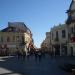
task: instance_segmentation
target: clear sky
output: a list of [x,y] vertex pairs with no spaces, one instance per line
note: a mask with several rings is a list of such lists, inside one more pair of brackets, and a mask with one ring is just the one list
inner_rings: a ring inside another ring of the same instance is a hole
[[67,9],[68,9],[71,2],[71,0],[0,0],[0,29],[2,29],[6,27],[7,27],[8,22],[24,22],[31,30],[33,34],[33,38],[36,46],[39,47],[40,47],[41,42],[45,39],[45,33],[51,30],[49,29],[55,25],[58,25],[60,23],[64,23],[67,18],[67,14],[65,13]]

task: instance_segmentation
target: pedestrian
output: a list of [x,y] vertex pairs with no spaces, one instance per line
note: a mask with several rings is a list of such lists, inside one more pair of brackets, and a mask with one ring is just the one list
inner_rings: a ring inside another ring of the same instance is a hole
[[23,60],[25,60],[26,54],[26,52],[22,50],[22,56]]
[[41,54],[44,59],[45,57],[45,53],[46,52],[42,51]]
[[42,57],[41,51],[38,52],[39,63],[41,61],[41,57]]
[[30,55],[29,51],[27,54],[27,59],[29,62]]
[[35,61],[37,62],[37,52],[35,51],[34,53],[35,57]]
[[18,49],[17,52],[17,56],[19,60],[21,56],[21,54],[19,50]]

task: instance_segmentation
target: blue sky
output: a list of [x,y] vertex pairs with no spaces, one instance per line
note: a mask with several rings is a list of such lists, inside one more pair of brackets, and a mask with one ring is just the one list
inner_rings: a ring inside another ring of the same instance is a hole
[[68,9],[71,2],[71,0],[0,0],[0,29],[2,29],[6,27],[7,27],[8,22],[24,22],[31,30],[33,34],[33,38],[36,46],[39,47],[40,47],[41,42],[45,39],[45,33],[51,30],[49,29],[55,25],[58,25],[60,23],[64,23],[67,18],[67,14],[65,13],[67,9]]

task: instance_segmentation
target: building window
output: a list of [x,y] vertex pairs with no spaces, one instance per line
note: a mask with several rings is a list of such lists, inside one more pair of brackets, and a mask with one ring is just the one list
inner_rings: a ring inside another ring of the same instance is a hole
[[58,31],[56,31],[56,34],[55,41],[59,41]]
[[26,44],[24,36],[22,36],[22,44],[25,45]]
[[65,30],[62,30],[62,38],[65,38],[66,37],[66,33]]
[[24,40],[24,36],[22,36],[22,40],[24,43],[25,38]]
[[58,38],[58,31],[56,31],[56,38]]
[[7,38],[7,42],[10,42],[10,38],[8,36]]
[[3,37],[1,37],[1,42],[3,42]]
[[19,41],[19,36],[16,36],[16,39],[18,43]]
[[73,56],[73,47],[70,47],[71,52],[71,56]]
[[13,41],[15,41],[15,36],[13,36]]

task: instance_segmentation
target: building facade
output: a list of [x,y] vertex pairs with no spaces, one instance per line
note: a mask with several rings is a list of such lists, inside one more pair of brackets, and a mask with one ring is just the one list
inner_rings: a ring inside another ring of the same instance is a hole
[[66,22],[68,29],[68,37],[69,35],[68,44],[68,55],[75,56],[75,0],[72,0],[71,4],[70,5],[69,10],[67,10],[68,18]]
[[67,17],[66,23],[61,25],[61,24],[57,26],[55,26],[52,28],[51,29],[49,33],[50,33],[50,35],[49,37],[47,33],[46,38],[43,43],[43,44],[47,46],[45,47],[52,49],[50,50],[54,52],[54,54],[62,55],[75,56],[75,0],[72,0],[69,8],[67,11],[68,19]]
[[57,26],[53,26],[55,27],[51,28],[50,32],[46,32],[46,37],[44,41],[42,42],[41,47],[42,49],[42,47],[46,50],[51,52],[55,54],[53,55],[61,55],[59,56],[63,55],[67,55],[68,51],[68,29],[66,24],[60,24]]
[[12,54],[16,54],[17,51],[23,52],[24,51],[27,53],[31,48],[31,47],[33,44],[32,34],[29,28],[27,28],[27,26],[22,22],[9,22],[8,25],[9,26],[5,28],[0,31],[0,54],[6,54],[7,55]]
[[50,51],[51,49],[50,45],[51,47],[50,43],[51,41],[50,36],[50,32],[46,32],[46,37],[44,41],[42,42],[41,47],[42,48],[46,50],[44,51]]
[[51,50],[53,50],[53,52],[57,55],[61,55],[59,56],[63,55],[67,55],[67,48],[68,38],[68,34],[67,25],[63,24],[64,25],[59,24],[61,25],[55,26],[51,29],[51,38],[50,36],[51,40]]

